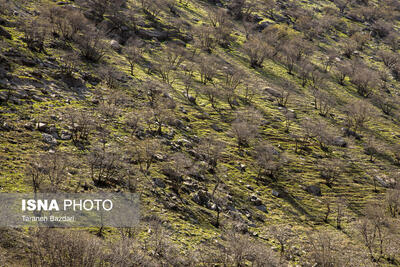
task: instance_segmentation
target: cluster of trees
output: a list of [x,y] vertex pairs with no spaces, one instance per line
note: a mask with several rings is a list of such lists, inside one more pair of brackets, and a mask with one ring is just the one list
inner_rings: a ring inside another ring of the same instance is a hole
[[110,242],[82,231],[76,230],[41,229],[31,230],[32,244],[29,249],[29,260],[31,265],[50,266],[155,266],[165,265],[178,266],[207,266],[219,264],[233,266],[244,266],[249,263],[255,266],[279,266],[279,259],[276,254],[262,243],[246,234],[241,233],[234,229],[225,231],[226,241],[222,243],[216,243],[211,240],[205,245],[199,244],[197,248],[188,252],[184,255],[179,252],[179,247],[170,239],[169,234],[163,227],[161,220],[153,220],[140,227],[148,228],[149,236],[142,240],[134,236],[127,235],[127,233],[135,233],[140,229],[120,229],[121,237],[120,241]]

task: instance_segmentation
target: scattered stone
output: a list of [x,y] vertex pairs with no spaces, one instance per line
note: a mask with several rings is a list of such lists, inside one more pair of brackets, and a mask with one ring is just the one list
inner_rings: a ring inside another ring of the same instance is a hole
[[245,172],[246,170],[246,165],[242,163],[239,165],[239,169],[241,172]]
[[118,41],[114,40],[111,40],[110,43],[111,48],[116,51],[119,52],[121,51],[121,46]]
[[322,196],[321,190],[319,186],[317,185],[309,185],[311,186],[307,186],[306,189],[307,192],[315,196]]
[[157,178],[153,178],[153,181],[156,186],[162,188],[166,188],[166,185],[162,179]]
[[57,142],[56,138],[51,135],[46,133],[42,133],[42,137],[44,142],[48,144],[53,146],[57,145],[58,142]]
[[279,97],[281,96],[280,92],[273,88],[268,87],[263,90],[265,91],[269,94],[274,97]]
[[24,128],[31,131],[34,130],[34,125],[32,123],[28,122],[29,123],[24,124]]
[[262,202],[257,196],[253,195],[251,196],[250,196],[249,200],[254,204],[252,205],[258,206],[262,205]]
[[358,140],[361,140],[362,136],[353,131],[348,128],[344,127],[343,129],[342,127],[342,130],[346,136],[352,136]]
[[272,195],[276,197],[280,197],[280,192],[276,191],[277,190],[272,190]]
[[345,141],[343,137],[336,137],[333,142],[334,145],[338,147],[347,147],[347,144],[346,139]]
[[44,132],[47,130],[47,124],[45,123],[40,122],[36,124],[36,127],[39,131]]
[[214,123],[214,124],[211,125],[211,128],[216,131],[218,132],[222,132],[223,131],[218,125]]
[[187,114],[187,112],[185,108],[181,106],[180,108],[179,108],[182,113]]
[[265,213],[268,213],[267,209],[265,205],[259,205],[255,207],[257,208],[257,209]]
[[5,122],[1,125],[0,126],[0,131],[10,131],[14,129],[14,127],[8,123],[6,122]]
[[165,157],[161,154],[156,154],[152,157],[154,157],[154,159],[158,160],[156,161],[161,161],[165,160]]
[[210,199],[210,197],[209,193],[203,190],[201,190],[196,193],[195,194],[192,199],[194,202],[202,206],[206,206]]
[[72,136],[71,133],[70,133],[66,131],[62,131],[61,134],[60,139],[63,140],[71,140]]

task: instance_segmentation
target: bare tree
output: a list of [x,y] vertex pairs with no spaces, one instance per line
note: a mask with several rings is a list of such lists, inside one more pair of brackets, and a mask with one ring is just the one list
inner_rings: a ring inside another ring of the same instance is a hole
[[347,77],[351,77],[349,76],[352,75],[352,70],[349,62],[348,61],[344,61],[336,64],[334,69],[333,74],[335,78],[338,82],[341,85],[345,85],[344,83]]
[[359,94],[364,97],[369,97],[373,92],[376,86],[377,82],[377,76],[376,72],[368,68],[360,66],[357,66],[353,74],[350,78],[350,80],[356,87]]
[[102,252],[102,244],[100,240],[82,231],[73,231],[49,229],[42,228],[33,233],[33,237],[32,246],[30,250],[30,264],[34,266],[69,266],[74,267],[83,266],[94,267],[104,259]]
[[224,90],[224,93],[226,100],[232,109],[234,108],[234,101],[236,100],[237,92],[238,88],[244,83],[245,75],[243,71],[226,67],[226,68],[223,69],[223,79],[222,86]]
[[133,153],[132,155],[134,160],[139,167],[140,172],[146,177],[148,177],[150,168],[151,168],[153,164],[156,160],[156,155],[161,152],[161,145],[158,139],[151,139],[149,140],[137,140],[133,145]]
[[92,26],[87,31],[85,34],[82,34],[77,37],[76,40],[77,47],[82,57],[90,61],[94,62],[98,62],[102,58],[103,58],[107,50],[106,45],[104,41],[104,34],[102,30]]
[[211,24],[214,28],[215,37],[218,44],[225,48],[228,48],[230,44],[234,39],[235,38],[231,35],[233,30],[233,25],[229,19],[228,18],[227,13],[226,11],[222,9],[218,9],[218,10],[214,12],[210,12],[208,16]]
[[203,56],[198,59],[198,71],[200,74],[200,81],[205,85],[209,82],[213,82],[214,77],[218,74],[218,65],[217,61],[213,58],[208,56]]
[[370,161],[373,162],[374,160],[374,156],[375,156],[379,153],[380,149],[380,148],[376,139],[371,137],[372,138],[368,138],[366,143],[364,145],[364,152],[368,155],[370,156]]
[[155,66],[156,71],[159,73],[165,83],[172,84],[175,78],[171,76],[173,70],[177,70],[186,59],[186,50],[182,47],[174,44],[170,44],[163,49],[162,54],[159,59]]
[[388,189],[386,193],[386,203],[388,207],[390,214],[393,218],[398,217],[396,216],[400,214],[400,189],[398,185],[396,187],[392,189]]
[[218,167],[218,164],[222,156],[225,146],[224,142],[216,138],[218,137],[211,135],[205,137],[201,139],[197,149],[207,163],[209,168],[213,170]]
[[252,35],[243,46],[244,53],[249,57],[250,61],[250,66],[254,68],[258,67],[262,67],[262,65],[264,61],[268,56],[272,48],[268,45],[264,39],[262,34],[260,33],[258,34]]
[[382,93],[378,94],[374,94],[373,98],[372,98],[374,103],[380,108],[383,113],[387,115],[391,115],[397,101],[397,97],[394,95],[389,95],[385,93]]
[[200,48],[208,53],[211,53],[213,49],[214,49],[216,45],[215,30],[213,27],[209,26],[202,25],[195,29],[195,33],[197,44]]
[[334,0],[334,4],[338,7],[339,11],[343,14],[345,10],[349,5],[351,1],[352,0]]
[[133,40],[130,40],[127,45],[123,48],[123,52],[124,56],[128,62],[130,67],[130,72],[133,77],[134,74],[134,69],[135,65],[139,63],[141,61],[143,52],[142,48],[140,46],[137,41]]
[[282,167],[284,160],[280,152],[279,152],[271,145],[265,142],[261,142],[256,146],[254,155],[259,168],[258,175],[260,179],[262,175],[266,175],[275,179]]
[[78,34],[86,31],[89,24],[88,20],[84,16],[79,10],[66,8],[64,7],[57,6],[51,7],[44,11],[44,16],[48,17],[49,21],[53,28],[54,35],[59,36],[63,40],[67,42],[75,40]]
[[66,112],[67,122],[72,136],[72,140],[76,146],[81,146],[87,144],[89,141],[89,137],[94,127],[94,121],[92,117],[84,110],[68,109]]
[[292,232],[289,226],[287,225],[279,225],[275,226],[275,225],[270,228],[270,231],[272,235],[279,243],[280,247],[280,251],[281,257],[285,254],[286,250],[286,248],[288,245]]
[[87,161],[90,169],[90,174],[91,178],[96,185],[101,186],[107,186],[118,183],[124,178],[122,171],[123,167],[122,160],[122,154],[118,148],[113,148],[107,146],[104,139],[103,142],[94,146],[91,150],[87,157]]
[[341,161],[337,159],[329,159],[322,161],[320,164],[320,173],[321,177],[325,180],[325,182],[328,187],[332,187],[334,182],[338,180],[342,172],[343,166],[343,165]]
[[356,132],[363,128],[368,121],[372,118],[372,114],[371,107],[367,102],[360,100],[359,100],[349,104],[346,108],[346,112],[347,118],[346,123],[347,127],[352,128],[353,128],[355,132]]
[[333,96],[324,91],[318,90],[314,90],[312,91],[315,101],[315,108],[319,110],[320,115],[326,117],[332,109],[335,106],[336,102]]
[[58,151],[54,153],[48,153],[37,156],[32,159],[26,171],[28,177],[30,181],[29,182],[32,186],[34,193],[41,191],[53,192],[57,192],[66,183],[67,179],[67,169],[69,166],[69,156],[66,154]]
[[236,117],[232,124],[232,132],[237,139],[238,146],[240,147],[249,145],[249,141],[253,138],[258,134],[258,128],[260,124],[261,119],[261,115],[258,110],[252,109],[248,109],[248,110],[237,112]]
[[45,52],[45,41],[48,35],[48,29],[47,25],[44,20],[41,19],[43,18],[35,18],[31,19],[26,19],[21,21],[20,29],[24,34],[23,40],[32,51],[41,52]]
[[387,227],[388,223],[386,218],[384,214],[384,210],[379,204],[371,203],[366,208],[365,212],[366,216],[358,221],[356,227],[362,239],[365,246],[368,250],[371,260],[375,262],[380,260],[384,254],[384,243],[388,236],[389,232]]
[[282,89],[277,92],[274,96],[279,106],[283,107],[287,107],[288,102],[291,94],[290,90],[291,88],[289,84],[285,84],[282,88]]
[[167,177],[169,181],[173,191],[178,195],[180,194],[180,189],[183,184],[184,177],[189,174],[194,164],[190,157],[189,157],[183,153],[177,153],[172,154],[168,157],[168,161],[164,165],[161,171]]
[[89,0],[85,1],[79,0],[78,3],[90,9],[99,20],[102,20],[104,15],[109,12],[114,12],[119,9],[120,9],[123,4],[126,3],[126,0]]

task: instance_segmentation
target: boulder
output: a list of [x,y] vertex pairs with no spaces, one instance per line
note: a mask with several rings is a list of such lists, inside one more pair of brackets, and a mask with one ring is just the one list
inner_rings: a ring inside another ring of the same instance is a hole
[[166,188],[166,185],[162,179],[157,178],[153,178],[153,181],[156,186],[162,188]]
[[140,29],[137,31],[137,35],[142,38],[145,39],[156,39],[159,41],[166,41],[168,38],[168,33],[164,31],[163,32],[155,30],[152,30]]
[[111,48],[116,51],[119,52],[121,51],[121,46],[118,41],[114,40],[111,40],[110,43]]
[[321,190],[319,186],[317,185],[309,185],[311,186],[307,186],[306,189],[307,192],[315,196],[322,196]]
[[48,126],[47,125],[46,123],[40,122],[36,124],[36,127],[39,131],[44,132],[46,131]]
[[251,201],[253,205],[258,206],[262,205],[262,202],[257,196],[253,195],[251,196],[250,196],[249,200]]
[[257,209],[265,213],[268,213],[267,209],[265,205],[259,205],[255,207],[257,208]]
[[333,144],[338,147],[347,147],[347,143],[345,139],[344,138],[339,136],[340,137],[336,137],[333,141]]
[[222,132],[223,131],[218,125],[214,123],[214,124],[211,125],[211,128],[216,131],[218,132]]
[[53,146],[57,145],[57,141],[56,138],[49,134],[45,133],[43,133],[42,136],[43,142],[44,142],[52,146]]
[[272,96],[275,97],[280,97],[281,95],[281,93],[275,89],[273,88],[268,87],[263,90]]
[[201,190],[196,193],[195,194],[192,199],[194,202],[202,206],[206,206],[209,201],[210,201],[210,197],[209,193],[203,190]]
[[362,136],[353,131],[348,128],[342,128],[342,130],[346,136],[351,136],[358,140],[361,140]]
[[61,134],[60,139],[63,140],[71,140],[72,136],[71,133],[70,133],[66,131],[62,131]]
[[276,191],[277,190],[272,190],[272,195],[276,197],[280,197],[280,192]]

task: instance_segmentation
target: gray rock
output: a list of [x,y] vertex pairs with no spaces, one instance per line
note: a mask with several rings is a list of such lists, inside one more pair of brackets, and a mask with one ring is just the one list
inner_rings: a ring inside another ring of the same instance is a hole
[[51,135],[46,133],[42,133],[42,138],[44,142],[48,144],[53,146],[57,145],[58,142],[57,142],[56,138]]
[[54,138],[59,139],[60,139],[59,134],[58,136],[58,131],[56,127],[52,126],[53,127],[49,127],[46,132],[47,133],[53,136]]
[[47,129],[47,124],[45,123],[40,122],[36,124],[36,128],[40,131],[45,132]]
[[311,186],[307,186],[306,189],[307,192],[315,196],[322,196],[321,190],[319,186],[317,185],[309,185]]
[[272,190],[272,195],[276,197],[280,197],[280,193],[278,191],[274,190]]
[[114,40],[111,40],[110,43],[111,48],[116,51],[119,52],[121,51],[121,46],[118,41]]
[[262,202],[257,196],[253,195],[251,196],[250,196],[249,200],[251,201],[253,205],[258,206],[262,205]]
[[347,144],[346,139],[345,141],[343,137],[336,137],[333,142],[334,145],[338,147],[347,147]]
[[218,125],[214,123],[214,124],[211,125],[211,128],[216,131],[218,132],[222,132],[223,131]]
[[152,30],[140,29],[137,31],[137,35],[145,39],[156,39],[159,41],[166,41],[168,38],[168,33],[155,30]]
[[24,124],[24,128],[31,131],[34,130],[34,125],[33,124],[28,122],[29,123]]
[[0,126],[0,131],[10,131],[14,129],[14,127],[8,123],[6,122],[5,122],[1,125]]
[[257,208],[257,209],[265,213],[268,213],[267,209],[265,205],[259,205],[255,207]]
[[70,133],[66,131],[62,131],[61,134],[60,139],[63,140],[71,140],[72,136],[71,133]]
[[268,87],[263,90],[272,96],[275,97],[279,97],[281,96],[280,92],[273,88]]
[[202,206],[206,206],[209,201],[210,201],[210,197],[209,193],[203,190],[199,190],[193,197],[192,200],[196,203]]
[[163,180],[162,180],[158,178],[153,178],[153,181],[156,186],[162,188],[166,188],[166,186]]

